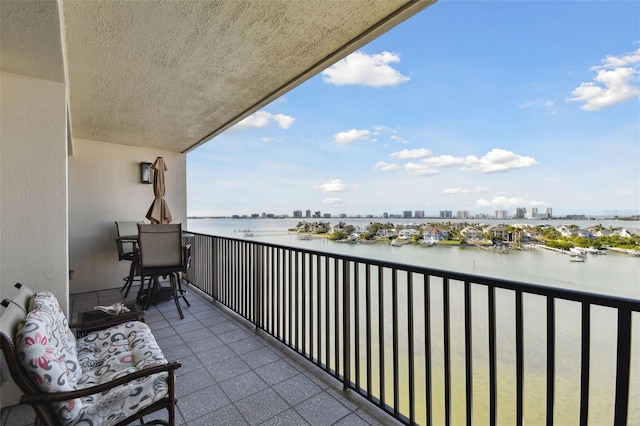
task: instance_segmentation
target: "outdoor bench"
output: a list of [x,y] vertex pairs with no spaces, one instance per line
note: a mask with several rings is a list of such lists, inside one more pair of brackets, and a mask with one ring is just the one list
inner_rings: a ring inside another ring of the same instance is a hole
[[53,293],[45,291],[35,292],[17,283],[18,292],[13,299],[5,299],[2,303],[5,309],[0,320],[0,338],[7,365],[14,380],[24,393],[20,401],[33,407],[42,423],[49,425],[125,425],[163,408],[168,409],[168,420],[156,420],[151,423],[174,425],[175,418],[175,370],[181,366],[178,362],[168,363],[148,326],[141,321],[129,321],[91,332],[85,336],[76,338]]

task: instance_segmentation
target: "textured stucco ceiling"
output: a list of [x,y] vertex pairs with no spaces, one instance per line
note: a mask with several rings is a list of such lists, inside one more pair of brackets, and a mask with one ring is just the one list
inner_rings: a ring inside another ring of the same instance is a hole
[[[58,35],[57,44],[62,46],[69,97],[70,118],[73,137],[117,143],[152,147],[185,152],[211,138],[427,6],[435,0],[306,0],[96,1],[58,0],[36,2],[46,9],[59,9],[63,41]],[[60,80],[61,64],[51,60],[51,68],[57,71],[49,79]],[[40,40],[44,46],[47,33],[41,30]],[[2,10],[2,25],[8,18]],[[56,41],[53,36],[48,42],[55,47]],[[5,55],[5,44],[3,40],[1,53]]]

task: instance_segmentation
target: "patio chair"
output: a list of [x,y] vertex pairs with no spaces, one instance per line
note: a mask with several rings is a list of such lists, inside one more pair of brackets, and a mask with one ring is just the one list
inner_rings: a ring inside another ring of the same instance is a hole
[[118,238],[116,240],[118,252],[118,261],[130,261],[131,263],[128,275],[122,279],[126,282],[120,291],[124,291],[124,297],[126,298],[134,281],[138,281],[140,280],[135,278],[138,269],[137,248],[137,238],[138,230],[137,226],[139,222],[129,222],[117,221],[115,222],[118,234]]
[[[154,300],[161,288],[160,277],[169,277],[170,286],[169,290],[170,296],[174,299],[180,318],[184,318],[179,299],[182,298],[189,307],[190,305],[183,290],[181,273],[186,271],[189,265],[189,245],[183,246],[182,241],[182,231],[181,224],[138,224],[138,241],[140,253],[140,264],[141,288],[137,299],[144,309],[148,308],[150,301]],[[145,280],[149,276],[149,281],[145,290]]]
[[18,292],[13,299],[5,299],[2,303],[4,310],[0,319],[0,342],[7,366],[15,382],[23,393],[19,403],[31,405],[37,414],[39,424],[50,426],[95,425],[126,425],[135,421],[145,423],[143,417],[164,409],[168,411],[167,419],[154,419],[148,424],[161,424],[173,426],[175,422],[175,370],[182,365],[177,362],[169,362],[164,356],[148,326],[140,321],[128,321],[109,326],[113,321],[105,321],[105,327],[77,339],[71,330],[80,324],[69,324],[54,294],[47,291],[36,292],[17,283]]

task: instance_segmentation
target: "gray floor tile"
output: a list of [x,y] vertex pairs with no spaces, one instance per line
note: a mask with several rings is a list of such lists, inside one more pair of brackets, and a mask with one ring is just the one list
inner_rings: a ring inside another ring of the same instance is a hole
[[231,402],[218,385],[213,385],[179,398],[177,405],[184,419],[188,424],[193,420],[211,413],[221,408],[230,404]]
[[277,361],[267,364],[255,369],[255,370],[268,384],[273,385],[295,376],[299,374],[299,371],[286,361],[282,359],[277,360]]
[[309,398],[321,392],[323,390],[302,373],[274,385],[274,388],[290,405],[296,405]]
[[189,421],[188,425],[191,426],[241,426],[250,425],[244,419],[240,412],[232,405],[228,405],[203,416]]
[[249,366],[241,359],[237,356],[236,356],[219,363],[207,366],[207,368],[216,381],[220,382],[226,380],[230,378],[244,373],[250,371]]
[[247,421],[252,425],[256,425],[265,421],[291,408],[273,389],[268,388],[244,399],[234,404]]
[[308,422],[312,425],[316,426],[323,425],[330,425],[349,415],[351,411],[325,391],[312,397],[301,403],[295,407],[296,411]]
[[305,426],[309,425],[294,409],[290,409],[281,413],[270,419],[261,424],[261,426]]
[[249,371],[245,373],[231,378],[219,383],[219,385],[232,402],[240,400],[250,395],[267,388],[268,386],[257,374],[252,371]]

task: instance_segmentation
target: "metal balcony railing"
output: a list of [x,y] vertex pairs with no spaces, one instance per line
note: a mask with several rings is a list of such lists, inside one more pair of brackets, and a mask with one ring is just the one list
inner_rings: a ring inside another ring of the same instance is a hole
[[196,233],[193,239],[191,268],[185,276],[189,282],[342,382],[345,389],[351,389],[405,424],[604,424],[627,425],[640,423],[640,346],[638,328],[640,301],[495,279],[433,269]]

